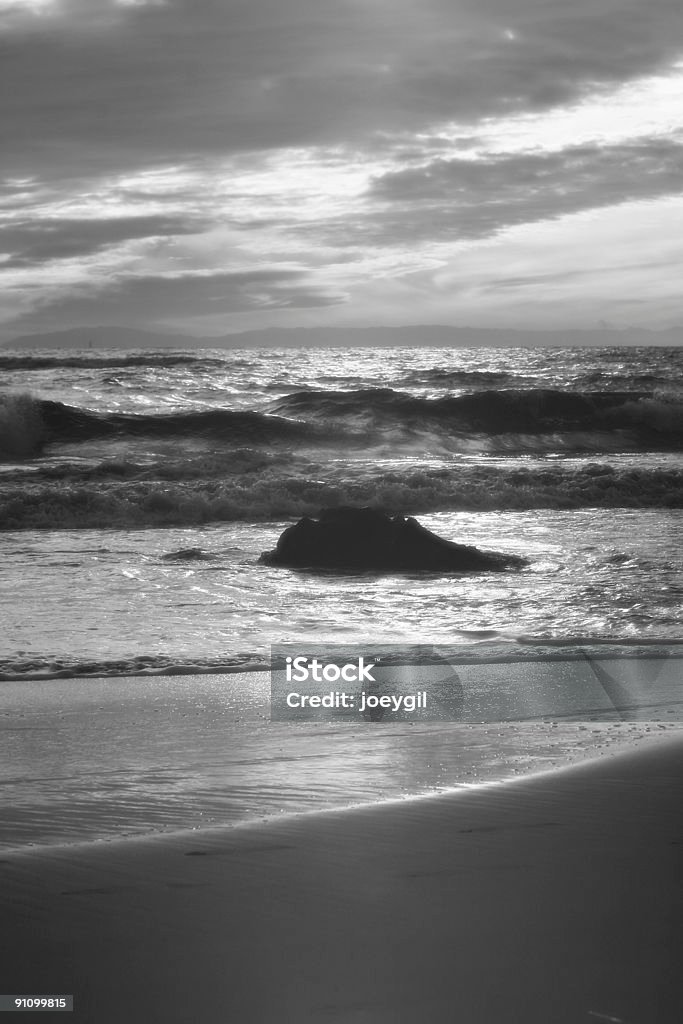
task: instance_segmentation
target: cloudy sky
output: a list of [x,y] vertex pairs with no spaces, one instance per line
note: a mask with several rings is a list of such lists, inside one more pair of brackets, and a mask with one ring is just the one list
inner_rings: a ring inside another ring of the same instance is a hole
[[683,4],[678,0],[0,0],[0,267],[3,279],[0,336],[83,325],[113,324],[211,335],[269,326],[436,323],[523,327],[670,326],[683,323]]

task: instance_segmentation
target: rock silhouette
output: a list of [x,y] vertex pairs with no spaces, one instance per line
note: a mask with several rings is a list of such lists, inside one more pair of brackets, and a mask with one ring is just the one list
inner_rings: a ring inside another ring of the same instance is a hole
[[399,571],[464,572],[502,570],[521,567],[527,561],[519,556],[495,552],[485,552],[471,546],[457,544],[442,538],[423,527],[416,519],[400,515],[390,516],[371,508],[336,507],[322,510],[317,519],[305,517],[282,532],[274,551],[261,554],[260,561],[268,565],[299,568],[319,568]]

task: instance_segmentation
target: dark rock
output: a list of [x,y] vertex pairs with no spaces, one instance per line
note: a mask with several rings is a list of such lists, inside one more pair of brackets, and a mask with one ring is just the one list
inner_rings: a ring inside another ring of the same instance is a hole
[[165,554],[161,556],[162,560],[167,561],[183,561],[206,560],[210,560],[211,556],[206,554],[199,548],[187,548]]
[[282,533],[274,550],[261,555],[260,561],[269,565],[289,567],[401,571],[464,572],[501,570],[520,567],[527,562],[518,556],[480,550],[476,548],[447,541],[421,526],[414,518],[397,515],[392,517],[371,508],[336,507],[322,510],[317,520],[306,516]]

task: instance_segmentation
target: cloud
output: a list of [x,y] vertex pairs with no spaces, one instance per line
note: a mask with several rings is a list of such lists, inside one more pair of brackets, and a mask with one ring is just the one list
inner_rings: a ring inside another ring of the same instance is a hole
[[621,188],[625,199],[639,185],[642,192],[679,191],[683,158],[683,143],[674,139],[651,138],[605,147],[593,143],[571,146],[560,150],[513,153],[493,153],[478,159],[466,158],[439,159],[420,167],[386,173],[375,180],[371,188],[375,196],[396,201],[427,201],[452,199],[459,194],[471,198],[472,203],[494,198],[506,192],[525,197],[561,193],[573,190],[580,192],[597,187],[609,193],[612,202]]
[[171,0],[164,4],[118,4],[104,0],[60,0],[49,16],[15,15],[2,40],[3,58],[0,68],[0,142],[13,174],[41,165],[63,173],[256,150],[368,140],[374,132],[427,130],[428,126],[454,120],[471,123],[484,116],[543,109],[666,67],[682,52],[683,10],[677,0],[653,0],[646,6],[639,0],[578,0],[570,6],[557,0],[465,0],[457,5],[443,0],[398,0],[394,2],[347,0],[321,5],[318,0]]
[[[677,125],[683,51],[683,6],[676,0],[380,0],[0,0],[0,136],[7,193],[0,182],[0,249],[6,253],[4,317],[43,323],[146,322],[213,318],[228,328],[240,318],[319,309],[348,305],[360,319],[370,307],[369,292],[401,277],[448,259],[452,243],[477,244],[510,228],[564,218],[569,214],[678,193],[682,151],[670,125]],[[656,125],[648,123],[649,75],[671,90]],[[623,114],[605,131],[609,115],[599,97]],[[366,306],[348,300],[365,286]],[[640,102],[632,132],[628,112]]]
[[302,308],[332,305],[344,300],[344,296],[335,294],[307,279],[303,271],[295,269],[255,269],[207,274],[145,275],[122,278],[113,282],[100,281],[98,286],[93,282],[65,294],[63,289],[48,299],[41,307],[18,318],[12,325],[13,329],[35,331],[66,326],[99,323],[132,325],[181,323],[192,320],[194,328],[205,318],[251,310]]
[[591,144],[573,146],[557,151],[489,155],[479,159],[465,158],[439,159],[421,167],[404,169],[376,177],[368,195],[380,205],[370,207],[365,222],[353,226],[332,224],[327,227],[339,245],[347,233],[348,244],[357,245],[362,237],[366,243],[400,244],[408,237],[436,240],[486,237],[510,226],[555,218],[571,213],[638,200],[646,200],[679,194],[683,170],[683,143],[672,139],[653,138],[607,147]]
[[192,234],[203,229],[203,222],[182,216],[152,215],[93,219],[47,218],[12,223],[0,229],[0,252],[6,253],[8,258],[1,264],[3,269],[39,265],[49,261],[86,256],[126,241],[166,237],[182,234]]

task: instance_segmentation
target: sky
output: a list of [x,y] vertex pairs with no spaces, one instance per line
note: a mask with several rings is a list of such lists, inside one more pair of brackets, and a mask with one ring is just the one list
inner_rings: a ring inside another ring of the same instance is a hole
[[0,337],[101,323],[209,336],[259,328],[424,323],[543,329],[612,327],[669,328],[683,322],[683,4],[674,0],[0,0]]

